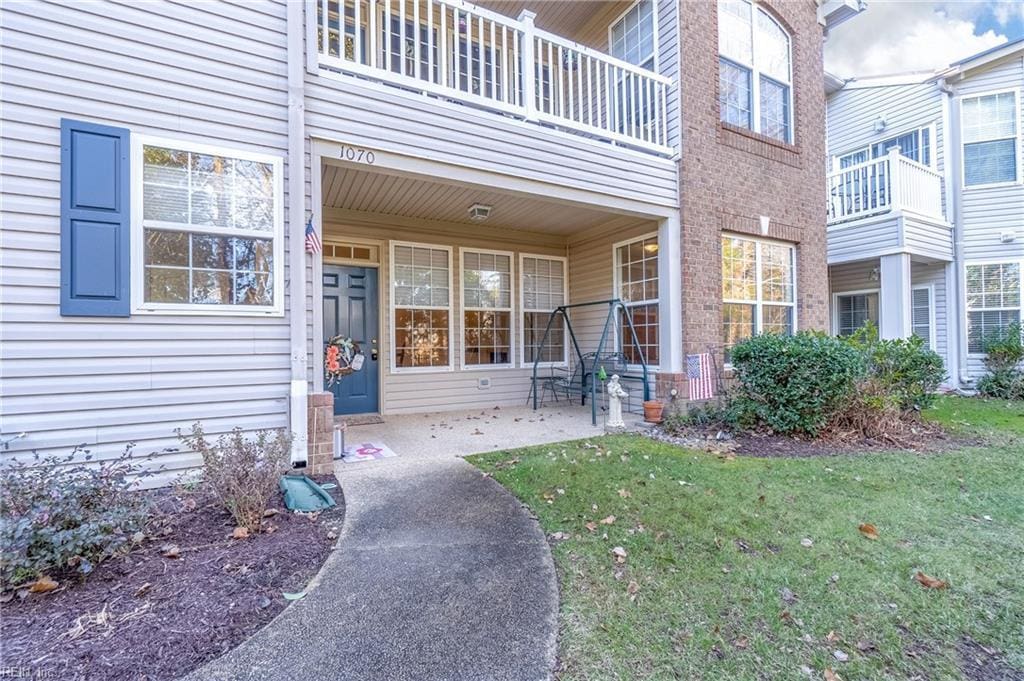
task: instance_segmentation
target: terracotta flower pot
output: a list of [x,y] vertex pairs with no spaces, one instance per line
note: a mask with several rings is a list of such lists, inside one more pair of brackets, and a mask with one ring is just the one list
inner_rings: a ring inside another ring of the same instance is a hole
[[652,423],[660,423],[662,420],[662,416],[664,408],[664,404],[657,400],[649,400],[643,402],[644,414],[645,421]]

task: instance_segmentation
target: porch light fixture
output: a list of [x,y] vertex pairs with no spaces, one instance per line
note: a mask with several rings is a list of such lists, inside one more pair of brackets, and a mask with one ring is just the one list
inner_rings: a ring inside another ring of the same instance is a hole
[[882,133],[886,129],[887,125],[887,121],[884,115],[879,115],[874,122],[873,127],[875,133]]
[[493,206],[477,203],[470,206],[468,210],[471,222],[482,222],[489,218]]

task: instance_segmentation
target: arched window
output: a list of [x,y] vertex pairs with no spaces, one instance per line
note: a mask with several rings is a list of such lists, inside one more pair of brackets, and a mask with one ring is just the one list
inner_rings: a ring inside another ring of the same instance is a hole
[[779,23],[764,9],[746,0],[719,0],[718,7],[720,70],[720,117],[723,122],[746,128],[785,142],[792,142],[792,90],[791,45],[789,36]]

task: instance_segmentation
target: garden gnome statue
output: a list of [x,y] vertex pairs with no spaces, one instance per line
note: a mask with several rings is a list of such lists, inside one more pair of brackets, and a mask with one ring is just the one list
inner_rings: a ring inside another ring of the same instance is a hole
[[628,397],[628,393],[619,383],[619,376],[613,373],[607,387],[607,391],[609,402],[609,417],[607,423],[607,427],[612,428],[624,428],[625,424],[622,417],[622,398]]

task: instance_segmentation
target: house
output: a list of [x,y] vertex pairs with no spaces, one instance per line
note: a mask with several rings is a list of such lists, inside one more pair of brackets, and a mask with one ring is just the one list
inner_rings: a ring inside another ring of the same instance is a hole
[[984,371],[984,338],[1022,318],[1024,251],[1024,113],[1020,96],[1024,85],[1024,41],[1018,40],[972,56],[937,72],[900,74],[844,81],[828,76],[828,256],[833,332],[846,335],[868,321],[876,323],[883,337],[921,336],[945,360],[949,386],[969,388]]
[[[45,2],[17,0],[3,7],[3,434],[26,433],[7,453],[58,453],[80,443],[104,457],[135,441],[138,453],[155,452],[168,474],[196,466],[195,454],[178,450],[174,430],[201,419],[209,432],[288,426],[296,435],[294,461],[321,460],[330,447],[320,414],[391,414],[525,403],[535,361],[544,366],[572,365],[578,357],[560,317],[545,342],[545,329],[557,305],[622,299],[638,335],[635,343],[623,333],[620,309],[602,351],[624,354],[632,372],[647,365],[654,394],[686,393],[686,354],[710,353],[721,367],[728,346],[752,333],[826,327],[829,307],[821,196],[825,151],[822,40],[827,28],[859,11],[857,0],[677,3],[672,0],[594,1],[331,0],[185,3]],[[355,340],[363,357],[361,369],[331,387],[323,372],[325,342],[337,335]],[[580,350],[598,351],[608,311],[606,304],[570,311]]]

